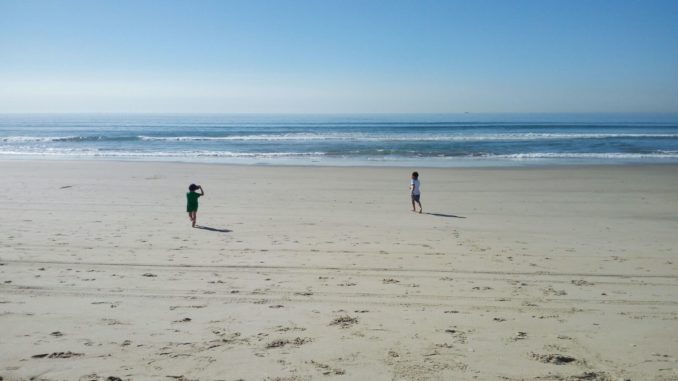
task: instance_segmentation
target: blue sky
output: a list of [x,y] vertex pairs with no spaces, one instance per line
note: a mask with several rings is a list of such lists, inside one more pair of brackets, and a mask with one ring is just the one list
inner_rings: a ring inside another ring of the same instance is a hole
[[276,113],[451,112],[678,112],[678,1],[564,1],[539,0],[529,1],[273,1],[60,1],[0,0],[0,112],[253,112]]

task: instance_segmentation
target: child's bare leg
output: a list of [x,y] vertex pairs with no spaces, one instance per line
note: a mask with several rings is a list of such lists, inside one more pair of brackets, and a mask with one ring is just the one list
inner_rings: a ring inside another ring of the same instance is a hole
[[412,210],[413,212],[416,211],[415,206],[415,200],[413,199],[411,200],[412,204]]
[[419,213],[422,213],[423,209],[420,201],[417,201],[417,203],[419,206]]
[[193,212],[192,215],[192,227],[195,227],[197,218],[197,212]]

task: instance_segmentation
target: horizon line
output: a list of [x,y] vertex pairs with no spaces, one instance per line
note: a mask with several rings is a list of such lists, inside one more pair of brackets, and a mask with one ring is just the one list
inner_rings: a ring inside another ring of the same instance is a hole
[[77,114],[82,115],[465,115],[512,114],[516,115],[523,114],[541,115],[558,114],[585,115],[600,115],[605,114],[612,115],[651,114],[655,115],[662,114],[673,114],[678,115],[678,111],[507,111],[459,112],[172,112],[150,111],[34,111],[0,111],[0,115],[73,115]]

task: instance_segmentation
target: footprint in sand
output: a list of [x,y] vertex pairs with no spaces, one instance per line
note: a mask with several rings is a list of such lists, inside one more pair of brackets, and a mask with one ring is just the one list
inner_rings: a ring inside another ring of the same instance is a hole
[[564,296],[567,295],[567,294],[568,293],[563,290],[557,290],[550,286],[549,287],[543,290],[543,294],[546,295]]
[[343,315],[332,320],[329,325],[337,325],[341,327],[342,328],[347,328],[353,325],[358,323],[358,318],[356,317],[352,317],[347,315]]
[[299,346],[307,343],[313,340],[309,338],[304,338],[298,337],[294,339],[278,339],[270,342],[266,345],[266,349],[278,348],[283,347],[288,345]]
[[577,360],[570,356],[559,354],[543,354],[531,353],[530,356],[533,359],[543,363],[549,363],[557,365],[562,365],[571,363]]

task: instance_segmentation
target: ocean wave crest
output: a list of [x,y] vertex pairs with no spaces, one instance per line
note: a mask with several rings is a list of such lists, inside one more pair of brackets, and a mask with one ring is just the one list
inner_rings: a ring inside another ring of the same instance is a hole
[[358,133],[336,133],[324,134],[302,133],[284,134],[239,135],[227,136],[176,136],[172,137],[154,136],[139,136],[138,138],[145,141],[364,141],[368,142],[407,141],[417,142],[434,141],[491,141],[514,140],[547,140],[570,139],[599,139],[630,138],[641,139],[646,138],[667,139],[678,139],[678,134],[633,134],[575,133],[518,133],[496,134],[468,134],[464,135],[458,134],[435,135],[417,134],[380,134]]
[[647,153],[624,153],[620,152],[600,153],[589,152],[585,153],[549,152],[518,153],[510,154],[492,154],[480,155],[480,157],[496,159],[515,159],[519,160],[540,159],[621,159],[647,159],[678,158],[678,151],[657,151],[659,152]]
[[108,136],[102,135],[100,136],[23,136],[14,136],[0,137],[0,142],[11,143],[38,143],[61,142],[83,142],[106,141],[129,141],[138,140],[138,137],[134,136]]
[[0,156],[36,156],[59,157],[146,158],[180,158],[184,159],[199,158],[227,158],[258,159],[327,157],[350,160],[356,160],[373,158],[412,159],[422,160],[433,159],[482,159],[515,160],[560,159],[593,159],[616,160],[661,159],[678,159],[678,151],[673,150],[644,153],[609,152],[605,153],[591,152],[574,153],[570,152],[535,152],[500,154],[478,152],[452,153],[435,153],[427,154],[415,151],[388,151],[380,150],[340,152],[325,152],[321,151],[307,152],[245,152],[200,150],[186,151],[144,151],[93,149],[63,149],[55,148],[37,149],[0,149]]
[[560,140],[593,139],[678,139],[678,134],[663,134],[659,133],[651,134],[628,133],[499,133],[451,134],[418,134],[414,133],[402,134],[354,133],[327,133],[323,134],[309,133],[259,134],[220,136],[152,136],[141,135],[137,136],[108,136],[104,135],[90,136],[12,136],[0,137],[0,142],[7,143],[64,143],[122,141],[177,142],[223,141],[268,142],[340,141],[355,142],[450,142],[515,141]]
[[60,156],[65,157],[118,157],[175,158],[189,158],[212,157],[235,158],[271,158],[294,157],[314,157],[326,155],[322,152],[258,152],[260,153],[246,152],[214,151],[188,151],[166,152],[147,152],[115,150],[75,149],[71,150],[67,149],[22,150],[4,150],[0,149],[0,155],[15,156],[52,156],[56,157]]

